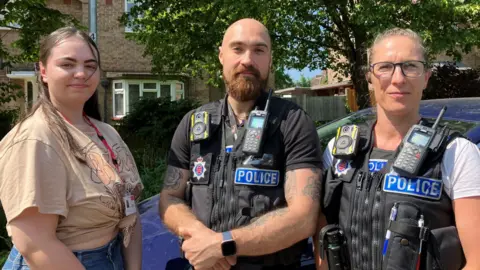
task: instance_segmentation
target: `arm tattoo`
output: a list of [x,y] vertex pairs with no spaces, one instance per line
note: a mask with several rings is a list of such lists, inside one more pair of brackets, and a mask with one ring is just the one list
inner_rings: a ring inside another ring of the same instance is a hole
[[320,200],[321,190],[320,175],[320,171],[322,170],[316,169],[311,169],[313,174],[307,178],[307,184],[304,188],[302,194],[309,197],[314,201],[316,201]]
[[251,223],[250,226],[253,228],[257,227],[262,226],[267,222],[267,220],[277,217],[285,215],[288,211],[288,208],[281,208],[267,213],[261,216]]
[[183,178],[183,173],[181,169],[176,167],[170,166],[168,166],[167,169],[166,176],[163,185],[163,189],[172,190],[177,190],[180,186],[181,181]]
[[296,175],[295,171],[289,171],[286,173],[285,180],[284,188],[285,196],[286,200],[289,201],[295,197],[296,193]]
[[171,206],[172,205],[185,204],[185,201],[179,198],[172,196],[168,196],[168,200]]

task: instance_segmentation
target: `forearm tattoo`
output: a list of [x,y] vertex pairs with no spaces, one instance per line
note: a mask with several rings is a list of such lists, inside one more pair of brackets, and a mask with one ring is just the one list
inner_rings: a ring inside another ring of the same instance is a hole
[[163,187],[163,189],[170,190],[178,190],[180,186],[180,184],[184,176],[182,170],[176,167],[170,166],[168,166],[167,169],[166,176],[164,180]]
[[268,220],[277,217],[285,215],[288,212],[288,208],[281,208],[276,210],[275,210],[265,214],[261,216],[253,222],[251,224],[252,227],[256,227],[263,226],[267,221]]

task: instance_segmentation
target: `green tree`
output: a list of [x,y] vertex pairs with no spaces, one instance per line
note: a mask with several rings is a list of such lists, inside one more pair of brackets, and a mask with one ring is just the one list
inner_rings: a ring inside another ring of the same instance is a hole
[[153,72],[181,71],[195,75],[201,70],[206,70],[210,74],[212,83],[220,77],[217,55],[222,36],[227,26],[237,19],[248,17],[255,18],[263,22],[270,31],[273,41],[274,63],[276,67],[301,69],[308,68],[312,70],[329,68],[351,77],[359,96],[359,105],[363,107],[368,105],[368,89],[364,74],[367,63],[366,50],[376,34],[390,27],[408,27],[420,33],[426,41],[430,56],[443,51],[459,60],[461,52],[469,52],[473,46],[480,45],[480,0],[409,0],[387,1],[365,0],[269,0],[259,1],[249,0],[239,1],[227,0],[221,1],[199,0],[194,1],[184,0],[137,0],[137,6],[121,18],[122,22],[132,27],[136,33],[128,36],[145,46],[145,54],[152,56]]
[[311,86],[311,82],[309,81],[312,79],[305,77],[302,73],[298,81],[295,82],[295,86],[300,87],[309,87]]
[[278,89],[282,89],[292,87],[294,86],[294,83],[292,79],[283,69],[277,68],[275,71],[275,88]]

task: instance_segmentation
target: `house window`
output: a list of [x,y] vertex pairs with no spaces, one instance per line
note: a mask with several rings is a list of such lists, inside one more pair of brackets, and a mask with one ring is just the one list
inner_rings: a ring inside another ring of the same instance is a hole
[[[135,6],[135,0],[125,0],[125,13],[131,12],[130,11],[133,6]],[[133,30],[129,27],[125,27],[125,32],[133,32]]]
[[141,99],[147,98],[168,97],[173,101],[185,98],[184,85],[181,81],[166,81],[144,80],[141,81],[137,80],[119,80],[117,81],[113,81],[113,115],[115,118],[122,117],[132,111],[135,104],[137,102]]

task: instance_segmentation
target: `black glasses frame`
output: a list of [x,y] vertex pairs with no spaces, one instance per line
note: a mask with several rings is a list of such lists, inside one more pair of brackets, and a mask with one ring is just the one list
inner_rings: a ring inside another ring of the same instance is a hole
[[[401,71],[404,76],[407,77],[413,77],[413,78],[422,76],[425,72],[427,70],[428,66],[426,61],[412,60],[411,61],[407,61],[395,63],[391,62],[378,62],[370,65],[370,70],[373,74],[377,76],[381,76],[382,75],[375,74],[374,69],[375,71],[374,67],[379,64],[389,64],[393,65],[394,69],[393,67],[391,74],[389,76],[391,77],[394,73],[396,69],[397,66],[400,66]],[[419,75],[415,76],[407,75],[404,70],[404,65],[408,63],[412,63],[413,62],[418,63],[422,63],[423,65],[423,70]],[[386,74],[382,74],[383,76]]]

